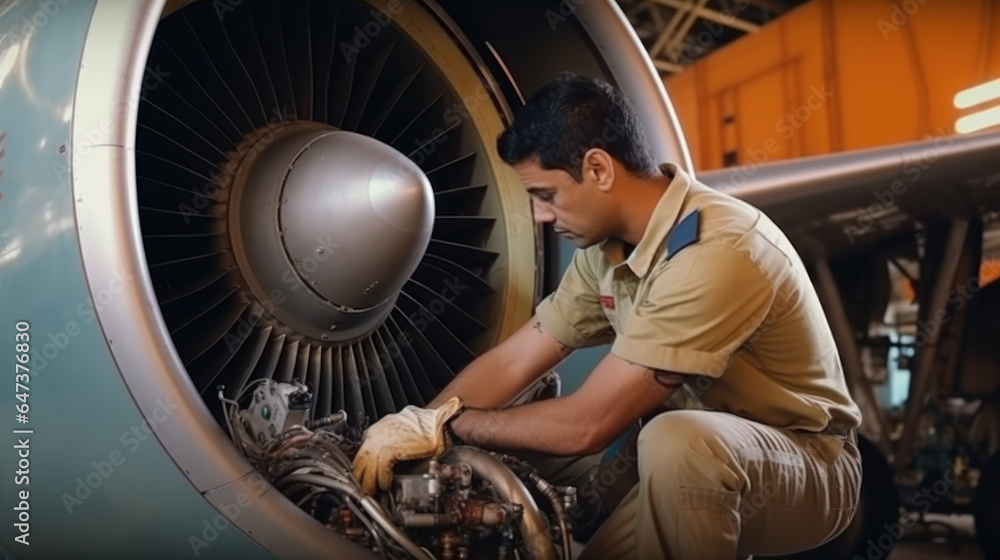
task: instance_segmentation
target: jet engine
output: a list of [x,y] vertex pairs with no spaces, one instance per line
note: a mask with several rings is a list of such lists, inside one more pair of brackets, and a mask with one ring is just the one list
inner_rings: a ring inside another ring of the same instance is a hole
[[[297,460],[314,460],[343,436],[409,404],[423,404],[472,358],[513,332],[556,279],[560,247],[533,224],[524,187],[495,154],[494,142],[524,99],[561,70],[579,70],[614,82],[636,104],[658,159],[690,166],[683,138],[661,83],[626,20],[612,1],[254,0],[6,0],[0,2],[0,298],[3,341],[24,333],[23,421],[31,447],[25,480],[4,476],[0,492],[25,504],[22,526],[7,524],[1,550],[13,557],[119,557],[362,558],[388,549],[368,541],[389,535],[334,496],[314,494],[307,513],[278,489],[313,493],[319,469],[280,471],[262,482],[258,464],[226,434],[231,411],[250,407],[258,387],[301,387],[298,429],[268,436],[304,442]],[[498,549],[514,550],[513,527],[534,514],[498,487],[515,487],[517,466],[468,449],[401,479],[412,507],[394,510],[412,527],[448,521],[424,499],[460,496],[479,526],[492,525]],[[323,435],[315,423],[333,419],[342,435]],[[8,433],[2,443],[8,450],[26,435]],[[460,555],[461,540],[441,544],[434,545]],[[316,508],[334,516],[317,523]]]

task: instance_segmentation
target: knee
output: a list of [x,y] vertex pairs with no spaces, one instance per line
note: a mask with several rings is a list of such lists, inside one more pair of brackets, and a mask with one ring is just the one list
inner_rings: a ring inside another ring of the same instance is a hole
[[733,457],[716,422],[712,421],[711,412],[686,410],[665,412],[654,418],[640,431],[638,442],[640,477],[655,478],[672,485],[717,485],[724,477],[723,471],[728,471]]
[[645,449],[654,450],[663,454],[676,454],[705,453],[716,447],[715,444],[719,438],[717,426],[711,419],[712,412],[689,410],[678,410],[662,413],[654,418],[641,429],[638,438],[638,445]]

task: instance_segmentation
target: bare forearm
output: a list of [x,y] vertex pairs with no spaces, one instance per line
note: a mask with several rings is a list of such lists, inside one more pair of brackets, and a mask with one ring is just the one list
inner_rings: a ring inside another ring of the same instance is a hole
[[438,395],[427,406],[435,408],[453,396],[459,396],[468,408],[494,409],[505,406],[532,382],[551,369],[573,351],[545,331],[537,318],[533,318],[506,340],[471,363]]
[[468,409],[452,422],[451,428],[458,437],[469,444],[497,451],[533,451],[556,455],[579,455],[600,449],[602,442],[595,441],[594,424],[568,406],[567,398],[560,398],[499,410],[488,410]]
[[488,352],[471,363],[427,405],[431,408],[435,408],[453,396],[459,396],[467,407],[489,409],[502,407],[512,399],[538,375],[534,372],[520,370],[504,360],[502,355],[496,355],[492,352]]
[[502,410],[467,410],[451,422],[451,428],[459,438],[473,445],[500,451],[532,451],[558,455],[580,455],[599,451],[638,419],[660,404],[675,391],[680,381],[662,373],[609,355],[599,365],[580,389],[566,397],[541,401]]

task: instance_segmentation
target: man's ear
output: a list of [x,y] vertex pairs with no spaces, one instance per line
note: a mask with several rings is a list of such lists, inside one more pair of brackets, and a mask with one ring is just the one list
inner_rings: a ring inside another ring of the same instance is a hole
[[598,189],[604,192],[609,192],[613,186],[615,181],[615,169],[613,163],[613,159],[608,152],[600,148],[591,148],[585,154],[583,160],[582,173],[585,180],[590,179]]

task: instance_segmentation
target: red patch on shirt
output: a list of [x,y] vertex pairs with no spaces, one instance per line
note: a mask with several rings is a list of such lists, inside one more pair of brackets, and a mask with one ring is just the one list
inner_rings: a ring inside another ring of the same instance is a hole
[[599,298],[602,307],[607,309],[614,310],[615,308],[615,303],[614,296],[610,295],[600,295]]

